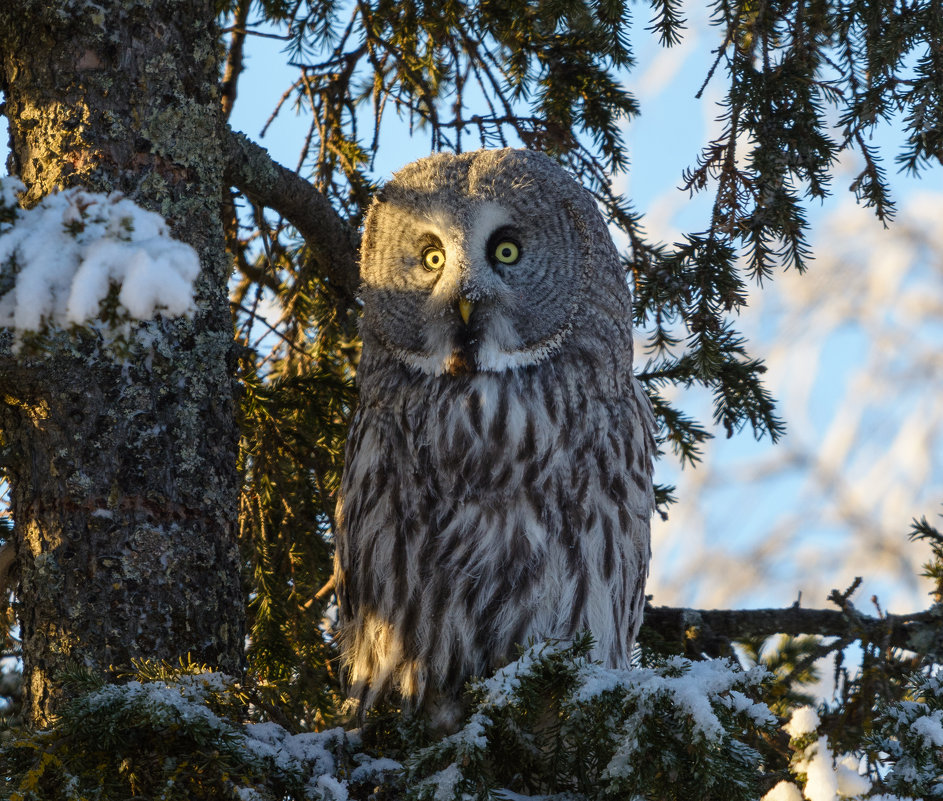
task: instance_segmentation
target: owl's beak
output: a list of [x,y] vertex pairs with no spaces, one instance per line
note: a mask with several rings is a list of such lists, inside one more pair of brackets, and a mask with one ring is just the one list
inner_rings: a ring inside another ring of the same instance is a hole
[[464,323],[468,324],[469,319],[474,308],[474,304],[469,300],[467,298],[461,297],[458,302],[458,307],[459,313],[462,318]]

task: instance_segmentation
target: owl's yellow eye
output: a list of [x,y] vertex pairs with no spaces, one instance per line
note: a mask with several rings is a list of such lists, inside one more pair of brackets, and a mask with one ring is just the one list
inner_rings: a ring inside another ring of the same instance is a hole
[[446,258],[444,250],[438,247],[427,247],[423,252],[423,265],[427,270],[434,271],[438,271],[444,266]]
[[505,239],[498,242],[493,251],[493,257],[499,262],[505,264],[513,264],[517,262],[520,257],[520,247],[513,241]]

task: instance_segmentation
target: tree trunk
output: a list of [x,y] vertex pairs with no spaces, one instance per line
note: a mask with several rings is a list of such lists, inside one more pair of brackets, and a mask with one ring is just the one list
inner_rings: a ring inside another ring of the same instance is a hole
[[236,533],[236,433],[231,372],[232,325],[227,296],[229,269],[220,220],[223,174],[215,3],[203,0],[4,0],[0,5],[0,52],[12,151],[10,169],[27,184],[27,206],[56,188],[81,184],[98,191],[118,190],[169,219],[174,236],[196,247],[202,264],[194,319],[158,320],[141,325],[147,333],[120,359],[88,331],[54,332],[42,353],[12,353],[0,331],[0,429],[6,442],[19,578],[17,597],[23,645],[26,709],[32,722],[45,725],[62,699],[61,671],[77,664],[101,671],[145,657],[173,660],[185,655],[231,673],[241,669],[244,631]]

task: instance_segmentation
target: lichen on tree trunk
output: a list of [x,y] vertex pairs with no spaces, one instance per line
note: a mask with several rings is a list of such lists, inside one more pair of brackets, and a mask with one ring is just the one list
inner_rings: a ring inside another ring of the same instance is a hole
[[244,631],[236,531],[236,429],[231,371],[232,327],[227,294],[228,265],[220,219],[223,177],[215,6],[206,0],[113,0],[87,4],[73,0],[10,0],[0,5],[0,57],[11,143],[10,169],[27,184],[27,205],[57,188],[81,184],[98,191],[118,190],[169,219],[174,236],[196,247],[203,267],[197,287],[198,312],[192,319],[158,320],[142,325],[147,334],[119,358],[91,332],[52,332],[41,351],[25,349],[14,357],[0,331],[0,425],[6,444],[17,552],[18,610],[22,636],[27,712],[34,723],[45,724],[62,698],[61,672],[78,663],[104,672],[109,666],[126,667],[136,656],[174,660],[184,655],[230,672],[241,669]]

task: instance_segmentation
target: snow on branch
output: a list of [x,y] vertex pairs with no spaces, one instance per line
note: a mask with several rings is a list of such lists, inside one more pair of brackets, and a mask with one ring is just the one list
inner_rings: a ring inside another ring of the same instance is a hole
[[227,180],[246,194],[251,200],[280,213],[298,230],[316,259],[323,277],[350,302],[355,296],[360,283],[357,251],[359,243],[357,234],[338,214],[324,195],[296,173],[276,163],[265,149],[251,141],[243,134],[230,131],[227,143]]
[[586,658],[591,642],[585,635],[572,643],[540,642],[529,647],[518,660],[498,670],[491,678],[473,680],[467,691],[471,704],[461,729],[414,753],[406,760],[405,784],[413,798],[423,801],[454,801],[471,798],[537,798],[548,799],[649,798],[670,799],[723,798],[732,801],[757,801],[765,760],[754,747],[758,736],[774,736],[778,721],[756,696],[767,675],[763,667],[744,671],[728,660],[693,662],[680,656],[654,661],[651,666],[622,670],[609,669]]
[[[793,753],[790,762],[790,779],[780,781],[763,797],[761,801],[802,801],[803,797],[809,801],[838,801],[842,799],[860,798],[871,790],[872,784],[869,777],[860,773],[861,765],[860,753],[835,753],[828,737],[821,729],[821,721],[815,710],[808,705],[793,710],[790,719],[782,728],[790,738],[789,746]],[[891,797],[883,796],[887,801],[891,801]],[[804,785],[801,791],[798,785]]]
[[41,331],[45,326],[94,325],[122,335],[132,320],[150,320],[159,314],[168,317],[190,316],[194,310],[194,282],[200,271],[199,257],[192,247],[171,237],[167,223],[160,215],[144,209],[119,193],[99,194],[77,187],[45,197],[33,209],[23,210],[16,205],[16,194],[25,188],[17,178],[0,179],[0,328],[10,329],[17,341],[23,333]]

